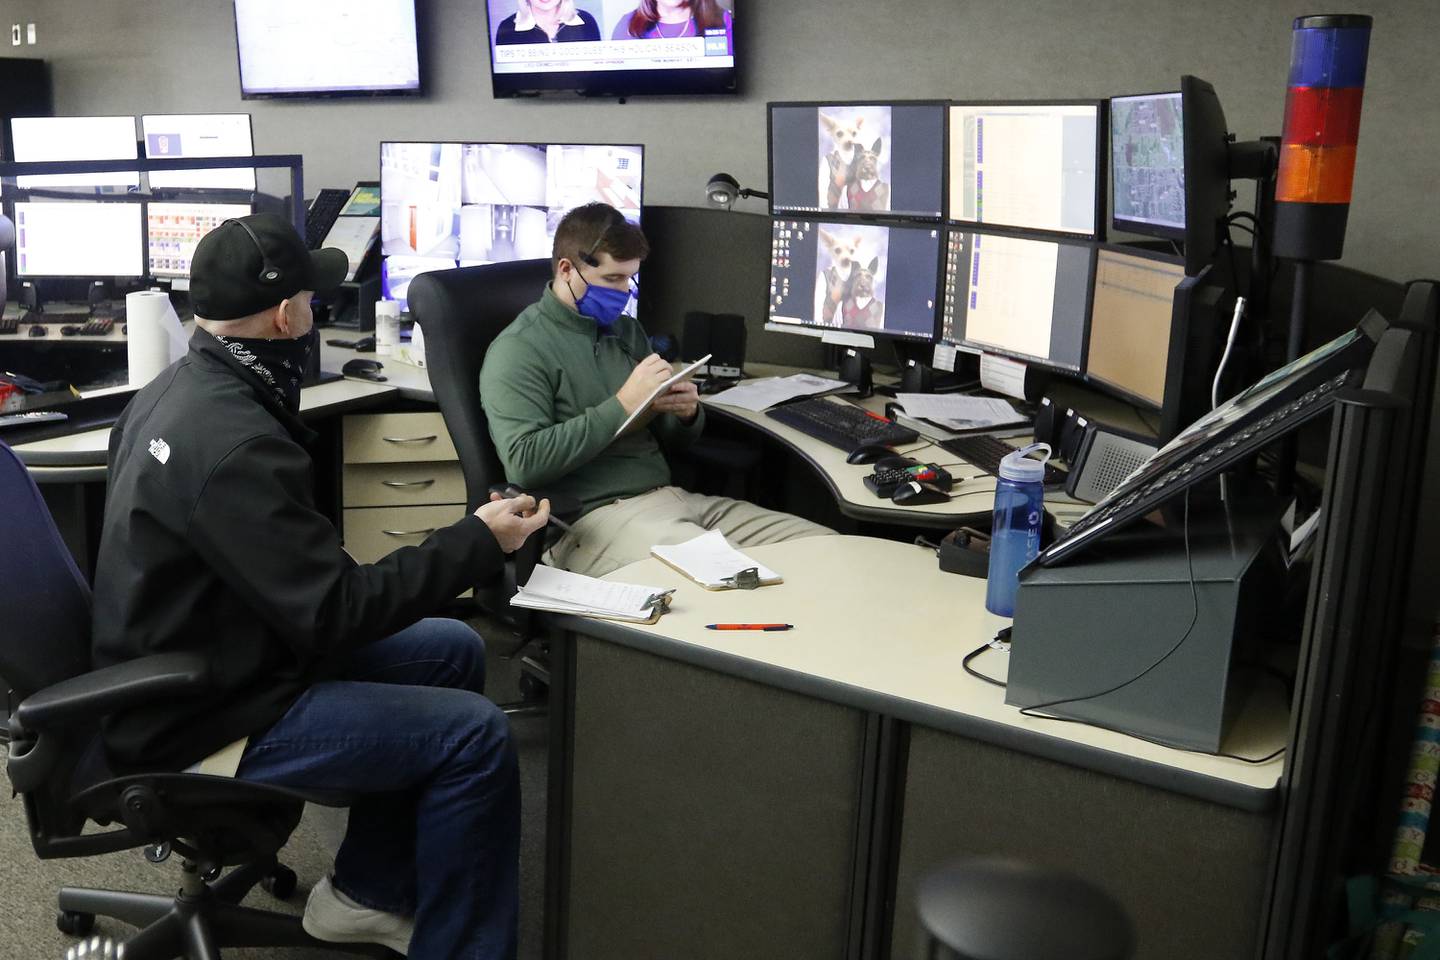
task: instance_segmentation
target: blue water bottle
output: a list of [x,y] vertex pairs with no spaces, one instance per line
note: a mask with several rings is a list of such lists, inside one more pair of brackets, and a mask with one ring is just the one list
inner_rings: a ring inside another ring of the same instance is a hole
[[[1039,553],[1043,514],[1043,489],[1044,465],[1051,455],[1049,444],[1037,443],[1019,449],[1001,459],[996,486],[987,585],[986,610],[1001,616],[1013,618],[1019,571]],[[1034,459],[1030,455],[1038,452],[1041,459]]]

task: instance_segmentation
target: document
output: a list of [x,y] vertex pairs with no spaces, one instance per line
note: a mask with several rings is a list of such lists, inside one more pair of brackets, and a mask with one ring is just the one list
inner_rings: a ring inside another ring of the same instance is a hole
[[628,428],[633,421],[647,410],[659,396],[666,392],[674,385],[684,380],[690,379],[700,367],[708,363],[712,355],[707,355],[683,368],[654,390],[646,399],[643,404],[630,414],[613,436],[618,437]]
[[539,564],[533,571],[527,583],[520,587],[510,603],[521,607],[635,622],[653,622],[666,605],[671,591],[663,588],[606,581]]
[[982,386],[989,390],[1021,399],[1025,398],[1025,383],[1026,365],[1022,362],[988,353],[982,353],[980,365],[980,378]]
[[844,381],[825,378],[809,374],[795,374],[787,377],[772,377],[748,381],[706,398],[708,402],[736,407],[758,413],[785,401],[806,396],[819,396],[855,388],[852,384]]
[[898,393],[896,398],[908,416],[931,421],[949,430],[958,431],[986,429],[1025,422],[1026,418],[1016,412],[1009,402],[1002,399],[958,394],[926,394]]
[[380,220],[379,216],[339,216],[324,239],[322,246],[339,248],[346,253],[349,263],[346,281],[352,281],[366,254],[378,235]]
[[735,586],[729,581],[741,571],[752,567],[757,569],[760,585],[779,583],[783,580],[776,572],[756,562],[731,546],[719,530],[711,530],[690,540],[674,545],[656,545],[651,548],[651,554],[709,590],[717,590]]

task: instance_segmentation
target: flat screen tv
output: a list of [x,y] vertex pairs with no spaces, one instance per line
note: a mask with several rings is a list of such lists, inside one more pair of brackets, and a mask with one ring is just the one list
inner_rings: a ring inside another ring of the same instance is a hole
[[735,0],[486,0],[493,89],[496,98],[562,93],[596,96],[724,94],[736,91],[736,57],[734,33]]
[[410,95],[421,94],[415,0],[234,0],[241,91],[243,99]]

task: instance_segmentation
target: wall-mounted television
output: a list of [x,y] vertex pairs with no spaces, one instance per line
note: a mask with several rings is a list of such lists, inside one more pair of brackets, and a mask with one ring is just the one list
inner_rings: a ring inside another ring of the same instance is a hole
[[244,99],[406,95],[421,93],[415,0],[234,0],[241,92]]
[[735,0],[490,0],[486,0],[493,89],[496,98],[562,93],[598,96],[724,94],[736,91],[736,57],[734,33]]

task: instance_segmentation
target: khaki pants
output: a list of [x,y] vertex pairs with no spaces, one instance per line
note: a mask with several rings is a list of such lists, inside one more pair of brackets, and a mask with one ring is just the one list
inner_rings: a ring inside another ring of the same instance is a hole
[[545,557],[547,564],[590,576],[602,576],[618,568],[649,556],[651,546],[683,542],[712,529],[719,529],[733,546],[740,548],[816,536],[835,535],[833,530],[785,513],[763,509],[748,502],[693,493],[671,485],[596,508],[576,522],[570,531],[550,548]]

